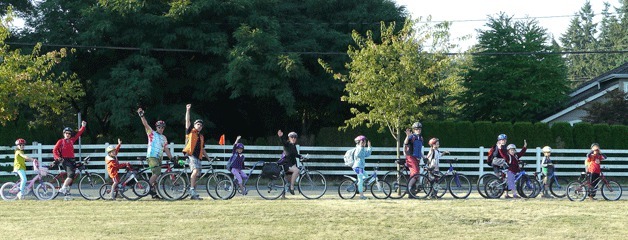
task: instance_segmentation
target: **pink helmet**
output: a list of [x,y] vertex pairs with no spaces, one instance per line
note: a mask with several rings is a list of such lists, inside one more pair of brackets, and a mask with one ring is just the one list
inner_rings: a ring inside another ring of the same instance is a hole
[[15,141],[15,145],[25,145],[26,143],[26,141],[24,139],[20,138]]
[[435,144],[435,143],[440,141],[439,140],[438,138],[433,138],[429,140],[429,145],[431,146]]
[[367,139],[364,135],[360,135],[358,136],[353,140],[357,143],[359,143],[361,141],[366,141]]

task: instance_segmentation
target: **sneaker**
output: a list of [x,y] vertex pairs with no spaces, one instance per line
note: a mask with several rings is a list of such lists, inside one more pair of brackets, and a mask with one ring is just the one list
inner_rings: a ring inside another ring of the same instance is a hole
[[243,188],[241,192],[242,195],[247,195],[248,193],[248,189],[244,188]]
[[203,200],[203,198],[202,198],[198,195],[192,195],[191,198],[191,200]]
[[153,194],[151,195],[152,199],[157,200],[161,200],[162,198],[157,194]]
[[63,187],[59,189],[59,193],[65,194],[69,193],[68,192],[67,188]]
[[68,201],[73,200],[73,197],[69,194],[65,194],[64,199],[64,201]]
[[21,191],[17,193],[17,198],[18,200],[22,200],[23,198],[22,192]]
[[295,195],[295,193],[294,189],[289,189],[289,191],[291,195]]
[[358,199],[363,200],[368,200],[368,197],[364,196],[362,196]]

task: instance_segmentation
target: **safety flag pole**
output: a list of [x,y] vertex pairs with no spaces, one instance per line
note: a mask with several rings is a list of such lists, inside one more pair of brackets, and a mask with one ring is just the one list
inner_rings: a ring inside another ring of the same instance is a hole
[[224,147],[225,143],[225,134],[222,134],[220,138],[218,143],[223,146],[223,162],[225,159],[224,154],[226,154],[226,148]]

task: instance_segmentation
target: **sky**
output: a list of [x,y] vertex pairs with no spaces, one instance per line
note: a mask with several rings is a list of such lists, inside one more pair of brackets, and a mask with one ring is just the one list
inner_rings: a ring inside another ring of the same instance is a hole
[[[464,42],[456,41],[460,46],[462,50],[466,50],[472,45],[476,43],[477,29],[482,29],[486,22],[488,14],[494,16],[500,12],[503,12],[510,16],[517,18],[532,17],[536,18],[540,26],[547,29],[554,37],[558,42],[560,37],[567,29],[570,22],[573,17],[564,17],[576,14],[582,7],[587,0],[395,0],[398,5],[405,5],[412,16],[412,18],[432,16],[432,21],[453,21],[449,31],[454,39],[467,35],[471,35],[470,39]],[[604,7],[604,0],[590,0],[593,11],[596,15],[595,22],[601,21],[601,13]],[[620,6],[619,0],[605,0],[613,6]],[[459,20],[467,20],[462,22]]]

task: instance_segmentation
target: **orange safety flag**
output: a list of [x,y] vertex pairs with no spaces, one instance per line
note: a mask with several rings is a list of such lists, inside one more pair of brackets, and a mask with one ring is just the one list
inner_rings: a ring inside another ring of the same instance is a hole
[[221,136],[218,143],[220,144],[218,145],[225,145],[225,134],[221,135]]

